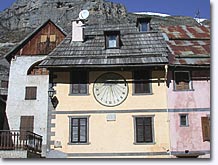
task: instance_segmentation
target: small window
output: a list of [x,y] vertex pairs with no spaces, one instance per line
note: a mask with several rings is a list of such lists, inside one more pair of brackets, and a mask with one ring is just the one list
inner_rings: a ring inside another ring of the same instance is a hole
[[88,93],[88,73],[85,71],[75,71],[71,73],[71,89],[70,94],[75,95],[87,95]]
[[56,35],[50,35],[50,42],[56,42]]
[[151,73],[148,71],[138,70],[133,72],[135,73],[133,74],[134,78],[134,94],[150,94],[152,93],[151,88],[151,80],[150,82]]
[[8,81],[2,80],[1,83],[1,88],[8,88]]
[[41,35],[41,41],[39,42],[44,43],[48,41],[51,42],[56,42],[56,35]]
[[146,32],[150,30],[150,20],[148,19],[138,19],[138,28],[140,32]]
[[202,131],[203,141],[210,141],[210,118],[208,117],[202,117],[201,120],[202,127]]
[[114,31],[116,32],[105,32],[105,38],[106,48],[108,49],[119,48],[120,46],[120,32],[118,31]]
[[70,143],[73,144],[73,143],[75,144],[79,144],[88,143],[88,117],[70,117]]
[[26,100],[36,100],[37,92],[37,87],[26,87],[25,101]]
[[188,114],[180,114],[180,126],[183,127],[188,127],[189,126],[188,119]]
[[46,36],[48,35],[41,35],[41,43],[42,43],[46,42],[48,37]]
[[154,143],[154,139],[153,124],[153,117],[149,117],[151,116],[147,117],[135,117],[135,142],[138,143]]
[[176,76],[174,76],[175,78],[175,90],[180,91],[192,90],[191,89],[191,83],[190,72],[186,71],[176,71],[174,75]]

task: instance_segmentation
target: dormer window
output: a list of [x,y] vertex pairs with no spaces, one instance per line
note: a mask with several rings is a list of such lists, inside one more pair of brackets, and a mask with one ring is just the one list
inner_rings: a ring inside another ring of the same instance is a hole
[[150,19],[138,19],[138,23],[136,24],[138,24],[138,28],[140,32],[146,32],[150,30]]
[[118,31],[109,31],[105,32],[105,45],[106,49],[109,49],[120,48],[120,32]]

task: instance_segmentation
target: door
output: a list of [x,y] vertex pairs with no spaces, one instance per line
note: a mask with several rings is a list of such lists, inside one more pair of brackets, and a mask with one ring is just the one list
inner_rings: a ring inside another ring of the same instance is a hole
[[27,131],[32,132],[33,132],[34,124],[34,116],[21,116],[20,125],[20,140],[26,140],[27,133],[26,133]]

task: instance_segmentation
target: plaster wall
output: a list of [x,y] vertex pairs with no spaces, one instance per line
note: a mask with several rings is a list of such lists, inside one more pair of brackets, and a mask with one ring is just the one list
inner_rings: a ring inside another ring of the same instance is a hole
[[206,117],[209,112],[189,112],[188,114],[188,118],[189,126],[187,127],[181,127],[180,124],[180,114],[184,114],[182,113],[170,113],[170,123],[171,141],[172,151],[183,151],[187,150],[192,151],[206,151],[210,150],[210,142],[207,141],[203,142],[202,132],[201,121],[201,117]]
[[[182,109],[189,108],[210,108],[210,80],[196,80],[192,81],[193,89],[194,90],[188,91],[174,91],[174,81],[171,77],[171,82],[168,89],[168,108],[171,109],[179,109],[184,108]],[[172,77],[172,75],[169,76]]]
[[[44,59],[46,56],[20,56],[12,60],[10,69],[9,84],[8,97],[6,111],[9,123],[10,130],[20,130],[20,120],[21,116],[34,116],[34,133],[38,134],[43,136],[43,148],[46,144],[47,126],[47,121],[48,99],[48,92],[49,75],[27,75],[28,69],[35,63]],[[25,90],[26,86],[32,86],[37,87],[37,100],[25,100]]]
[[[53,132],[52,141],[61,143],[61,147],[55,148],[53,145],[53,149],[66,153],[118,153],[125,152],[123,153],[152,152],[163,152],[166,154],[169,147],[169,136],[168,113],[166,113],[167,103],[166,86],[164,82],[156,82],[152,83],[152,95],[133,95],[132,72],[125,71],[116,72],[124,77],[128,83],[129,91],[127,99],[121,104],[115,107],[106,107],[98,103],[93,96],[93,84],[98,77],[105,72],[95,72],[93,71],[89,73],[89,94],[84,96],[73,96],[69,95],[70,87],[70,72],[60,72],[54,73],[58,78],[53,80],[56,82],[55,90],[59,103],[55,111],[55,116],[52,122],[54,126],[51,131]],[[154,115],[154,130],[155,144],[146,144],[142,145],[134,144],[134,123],[133,116],[147,116]],[[69,139],[70,135],[69,120],[69,116],[89,116],[89,144],[85,145],[69,145]],[[108,113],[100,112],[101,111],[110,111],[111,109],[116,116],[116,121],[107,121],[107,117]],[[151,76],[155,79],[164,77],[164,72],[160,71],[154,71]],[[134,110],[150,110],[150,112],[134,113]],[[131,112],[126,112],[122,113],[122,111],[131,110]],[[166,157],[166,155],[160,155],[158,157]],[[91,111],[100,111],[95,113],[91,113]],[[78,114],[71,114],[76,111]],[[130,155],[126,157],[135,157]]]
[[[167,106],[167,100],[166,87],[165,83],[161,82],[160,83],[156,82],[152,83],[152,94],[144,95],[134,95],[133,92],[132,76],[132,72],[114,72],[121,75],[125,78],[128,83],[129,92],[127,98],[121,105],[113,107],[107,107],[100,104],[96,101],[94,96],[93,93],[93,87],[95,80],[102,74],[107,72],[90,72],[89,75],[89,94],[84,96],[71,96],[69,95],[70,91],[70,73],[68,72],[60,72],[56,73],[57,77],[58,78],[53,80],[57,82],[57,86],[53,88],[56,90],[59,103],[58,107],[55,109],[58,111],[70,111],[74,110],[78,111],[97,110],[126,110],[149,109],[162,109],[166,110]],[[153,77],[155,77],[154,79],[160,78],[164,77],[164,72],[160,72],[156,71],[157,72],[153,72]]]
[[[202,131],[201,121],[201,117],[207,117],[210,113],[210,80],[196,80],[192,81],[193,90],[189,91],[174,91],[174,81],[172,78],[172,72],[171,75],[171,82],[168,89],[168,109],[173,111],[169,113],[170,119],[170,135],[172,151],[183,151],[187,150],[192,151],[210,151],[210,142],[203,142]],[[180,127],[180,114],[187,114],[189,123],[188,127]]]

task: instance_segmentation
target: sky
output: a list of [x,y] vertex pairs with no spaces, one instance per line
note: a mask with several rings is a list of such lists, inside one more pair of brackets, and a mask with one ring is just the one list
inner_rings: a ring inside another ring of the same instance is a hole
[[[200,12],[200,17],[203,18],[210,19],[210,0],[106,0],[109,1],[116,2],[124,4],[129,12],[155,12],[167,14],[175,16],[181,15],[182,16],[186,16],[195,17],[196,12],[199,10]],[[1,11],[9,7],[16,0],[0,0],[0,11]]]

